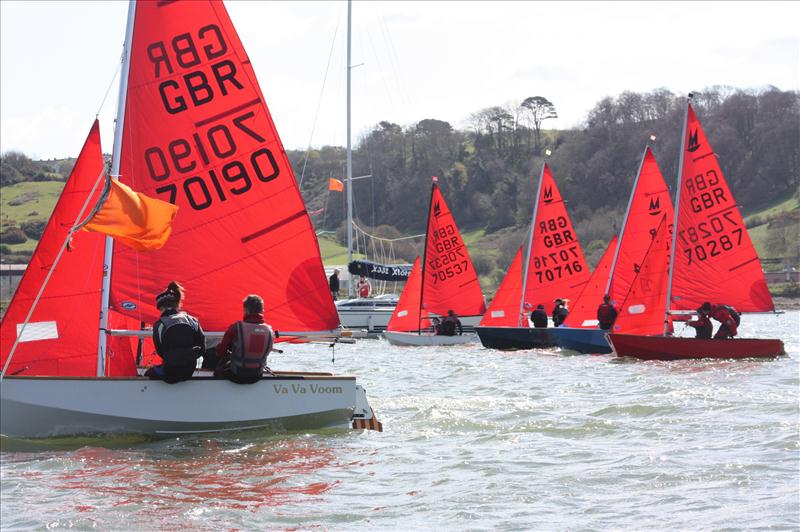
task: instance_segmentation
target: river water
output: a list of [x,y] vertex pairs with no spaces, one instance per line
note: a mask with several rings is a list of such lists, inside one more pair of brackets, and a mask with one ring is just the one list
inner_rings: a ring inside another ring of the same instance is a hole
[[273,369],[329,370],[358,374],[384,426],[385,432],[339,431],[273,434],[255,432],[211,438],[195,437],[153,441],[136,438],[60,440],[32,446],[4,439],[0,456],[2,529],[96,529],[135,530],[166,529],[330,529],[438,530],[761,529],[797,530],[800,526],[800,312],[775,316],[745,316],[742,336],[782,337],[789,356],[774,360],[645,362],[621,361],[611,356],[573,356],[557,350],[506,353],[473,346],[450,348],[398,348],[376,340],[338,346],[334,354],[323,345],[290,346],[270,359]]

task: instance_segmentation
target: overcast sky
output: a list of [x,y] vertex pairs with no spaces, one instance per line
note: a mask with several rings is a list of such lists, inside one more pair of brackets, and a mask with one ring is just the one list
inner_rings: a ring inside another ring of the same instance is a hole
[[[645,92],[662,86],[681,94],[716,84],[755,89],[770,84],[784,90],[800,90],[800,2],[421,2],[355,2],[353,16],[353,64],[363,64],[353,70],[353,140],[382,119],[405,125],[431,117],[465,128],[470,114],[486,107],[516,102],[540,94],[555,103],[560,119],[546,123],[548,128],[576,126],[598,100],[628,90]],[[4,0],[0,2],[0,151],[18,150],[43,158],[76,156],[118,66],[128,8],[124,2],[18,2]],[[253,65],[286,149],[305,149],[306,145],[345,144],[345,64],[346,2],[260,2],[251,0],[226,4]],[[104,150],[110,152],[117,92],[114,85],[100,113]]]

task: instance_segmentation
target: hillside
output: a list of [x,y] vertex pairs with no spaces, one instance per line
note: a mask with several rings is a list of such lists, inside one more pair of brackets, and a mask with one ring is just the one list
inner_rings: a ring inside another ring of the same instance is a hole
[[[372,234],[391,239],[424,231],[431,175],[439,176],[440,187],[465,235],[485,290],[493,290],[499,283],[518,246],[525,240],[537,175],[547,149],[553,153],[547,157],[590,265],[594,265],[621,222],[644,143],[653,133],[658,138],[653,149],[667,183],[674,182],[684,98],[661,88],[647,93],[625,93],[602,100],[588,114],[580,129],[562,131],[545,129],[548,113],[556,113],[553,104],[541,96],[527,98],[521,103],[487,108],[471,113],[466,129],[457,129],[447,122],[430,118],[405,126],[382,121],[359,139],[353,153],[354,175],[372,175],[354,184],[354,213],[358,224]],[[800,94],[771,87],[755,91],[713,86],[695,95],[694,105],[742,210],[756,246],[768,270],[800,264],[800,209],[797,201],[800,172]],[[19,153],[6,153],[0,161],[0,242],[0,259],[24,262],[36,244],[37,234],[52,209],[58,190],[71,161],[32,161]],[[326,263],[345,263],[343,223],[346,215],[342,193],[328,191],[328,178],[341,176],[346,150],[329,146],[307,152],[287,151],[298,178],[303,168],[302,192],[310,210],[324,212],[313,219],[317,231],[325,234],[320,243]],[[397,260],[412,261],[420,245],[404,240],[392,250]]]

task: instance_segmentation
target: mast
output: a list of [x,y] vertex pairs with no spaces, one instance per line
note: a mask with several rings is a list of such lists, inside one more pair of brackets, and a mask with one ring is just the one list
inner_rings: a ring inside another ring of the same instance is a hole
[[649,148],[649,142],[646,146],[641,159],[640,164],[629,199],[621,228],[619,233],[617,246],[614,253],[605,292],[605,294],[610,294],[610,290],[620,248],[621,248],[624,234],[633,199],[636,191],[643,167],[647,152]]
[[[346,197],[347,207],[347,232],[348,266],[353,261],[353,220],[352,205],[353,201],[352,180],[352,157],[351,134],[351,35],[352,9],[352,0],[348,0],[347,29],[347,62],[346,66],[347,74],[347,99],[346,110],[347,135],[346,144],[346,173],[347,193]],[[352,273],[348,285],[348,297],[352,298],[354,293]]]
[[[122,57],[122,66],[120,76],[120,84],[112,157],[111,177],[119,177],[121,149],[123,135],[128,81],[129,77],[130,56],[136,7],[136,0],[130,0],[129,5],[124,47]],[[106,236],[105,241],[104,259],[99,327],[97,377],[105,376],[110,288],[110,282],[112,271],[112,259],[114,243],[112,237]]]
[[534,206],[532,214],[529,236],[524,264],[521,295],[518,318],[518,326],[522,327],[522,319],[524,308],[524,304],[528,275],[529,265],[532,248],[532,242],[535,229],[535,223],[538,210],[544,173],[546,162],[543,162],[534,202]]
[[431,213],[433,202],[433,197],[435,189],[437,185],[437,179],[435,176],[433,179],[430,197],[425,237],[423,245],[423,252],[421,268],[421,274],[420,299],[418,317],[418,334],[421,334],[421,324],[422,320],[421,316],[422,312],[425,281],[425,275],[427,254],[428,240],[430,227]]
[[682,130],[681,149],[676,182],[677,187],[674,210],[674,219],[673,232],[670,251],[670,258],[668,279],[667,292],[667,298],[664,322],[664,335],[668,335],[669,321],[669,314],[671,305],[672,287],[675,259],[675,252],[678,229],[678,224],[680,208],[680,197],[682,185],[682,176],[684,161],[686,136],[686,132],[688,120],[688,111],[693,95],[689,92],[686,105],[686,110]]

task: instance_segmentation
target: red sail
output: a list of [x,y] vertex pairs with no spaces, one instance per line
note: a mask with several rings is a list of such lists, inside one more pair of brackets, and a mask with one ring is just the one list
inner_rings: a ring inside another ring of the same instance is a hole
[[613,236],[597,266],[575,302],[571,306],[569,314],[564,323],[566,327],[583,328],[598,328],[597,310],[605,295],[614,255],[617,248],[617,237]]
[[774,307],[757,254],[753,246],[740,213],[712,149],[692,108],[688,104],[684,147],[679,210],[671,302],[671,309],[694,310],[705,301],[731,305],[740,311],[772,311]]
[[111,302],[112,308],[150,324],[158,317],[153,298],[174,278],[186,287],[186,309],[198,317],[206,331],[220,331],[242,316],[242,299],[250,293],[264,297],[266,319],[279,331],[331,330],[339,324],[321,261],[318,244],[292,170],[247,55],[221,1],[172,2],[168,1],[137,2],[136,6],[121,154],[120,179],[137,191],[178,204],[180,210],[174,222],[172,236],[164,248],[144,254],[118,245],[114,247]]
[[549,313],[553,306],[555,298],[575,300],[590,276],[590,272],[585,261],[581,247],[566,210],[565,204],[548,167],[545,163],[543,170],[538,205],[533,223],[533,234],[526,287],[524,308],[527,313],[541,303]]
[[[18,345],[8,369],[8,374],[47,376],[93,376],[97,374],[98,339],[104,236],[79,230],[73,236],[49,280]],[[101,148],[98,122],[95,121],[40,240],[0,326],[0,364],[4,365],[31,306],[93,186],[102,172],[104,164]],[[130,350],[123,349],[124,345],[114,347],[114,356],[109,358],[108,375],[127,375],[136,373]],[[86,216],[96,202],[102,187],[101,182],[83,215]]]
[[423,316],[420,315],[421,306],[420,302],[422,283],[422,279],[421,262],[418,256],[413,265],[411,272],[399,299],[392,316],[387,326],[387,331],[418,331],[421,326],[424,330],[430,323],[426,320],[421,321],[421,318],[427,318],[428,313],[423,311]]
[[647,146],[635,188],[632,192],[629,210],[620,243],[611,286],[609,292],[615,305],[619,306],[627,294],[654,236],[663,216],[666,215],[669,231],[671,235],[674,215],[670,193],[651,150]]
[[466,247],[452,215],[436,183],[432,187],[423,269],[422,300],[423,310],[445,316],[449,310],[453,310],[458,316],[475,316],[482,315],[486,309],[478,278]]
[[[520,323],[519,315],[522,286],[522,246],[517,252],[509,268],[486,312],[480,322],[479,326],[508,327],[518,327]],[[527,326],[527,318],[521,321]]]
[[664,320],[666,313],[666,294],[669,270],[669,256],[670,236],[666,215],[662,217],[655,236],[652,240],[641,266],[619,311],[619,315],[613,326],[613,331],[643,335],[662,334],[664,330]]

